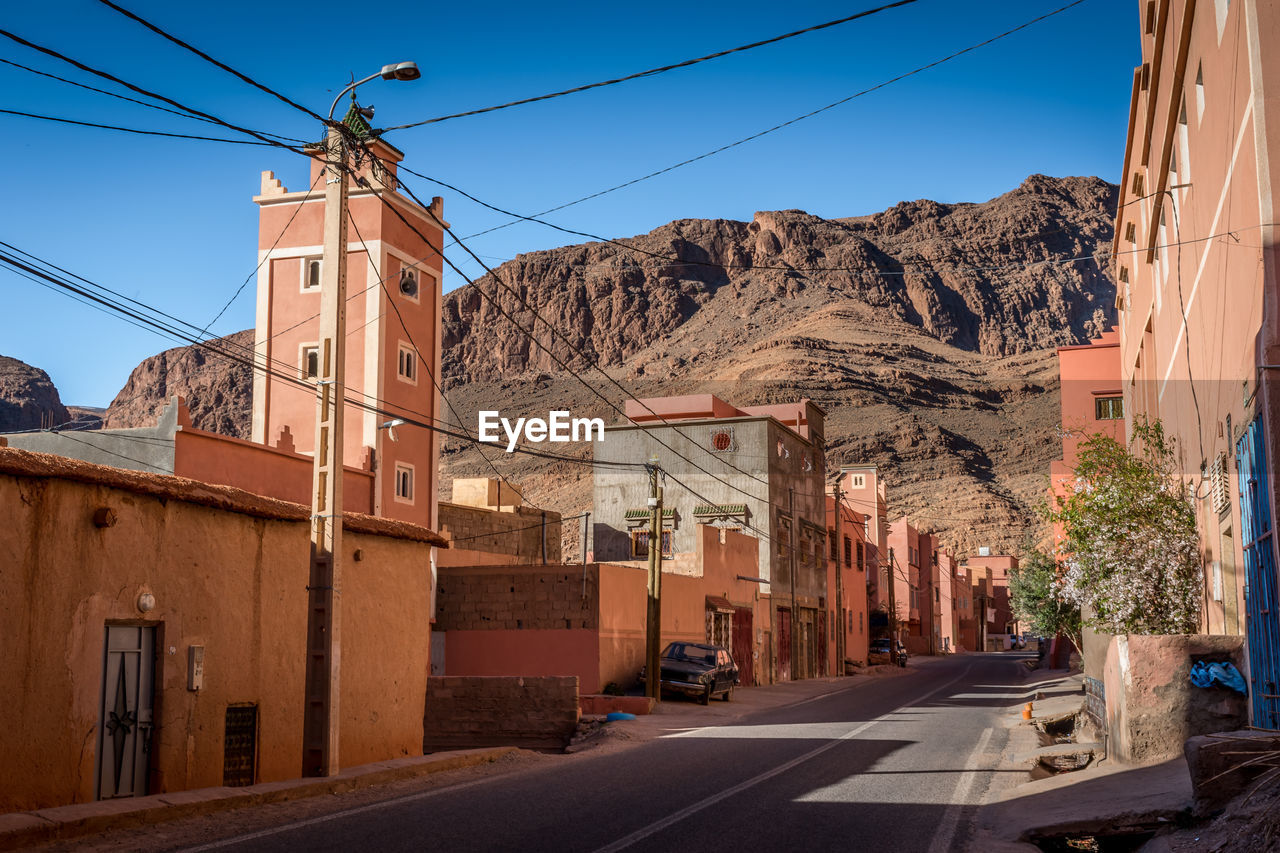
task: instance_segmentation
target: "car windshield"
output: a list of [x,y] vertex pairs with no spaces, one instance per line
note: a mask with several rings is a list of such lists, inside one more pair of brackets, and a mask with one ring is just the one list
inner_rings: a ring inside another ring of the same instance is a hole
[[682,643],[673,643],[668,645],[661,656],[666,659],[709,665],[715,665],[715,650]]

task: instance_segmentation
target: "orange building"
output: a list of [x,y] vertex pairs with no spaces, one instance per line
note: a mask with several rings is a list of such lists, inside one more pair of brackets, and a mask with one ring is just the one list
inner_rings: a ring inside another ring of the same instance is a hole
[[[845,672],[844,661],[866,664],[868,657],[870,628],[868,619],[867,592],[869,573],[867,564],[868,548],[866,533],[866,516],[851,505],[843,496],[838,507],[834,496],[827,496],[828,552],[828,589],[833,603],[831,652],[833,664],[827,671],[839,675]],[[837,531],[837,511],[839,522]]]
[[1178,445],[1178,467],[1196,501],[1203,559],[1203,632],[1247,635],[1254,725],[1280,728],[1280,700],[1267,684],[1280,682],[1280,628],[1277,604],[1275,525],[1276,382],[1280,353],[1280,316],[1276,313],[1277,225],[1280,221],[1280,121],[1279,6],[1256,0],[1216,3],[1167,0],[1140,4],[1142,65],[1135,69],[1113,252],[1119,314],[1120,370],[1128,425],[1138,416],[1158,417]]

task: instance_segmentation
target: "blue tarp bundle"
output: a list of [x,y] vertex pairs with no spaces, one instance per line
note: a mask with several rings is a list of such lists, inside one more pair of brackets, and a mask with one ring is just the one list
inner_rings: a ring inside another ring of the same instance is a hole
[[1244,678],[1238,669],[1229,662],[1198,662],[1193,665],[1190,674],[1190,680],[1193,685],[1206,689],[1216,683],[1242,694],[1247,694],[1247,687]]

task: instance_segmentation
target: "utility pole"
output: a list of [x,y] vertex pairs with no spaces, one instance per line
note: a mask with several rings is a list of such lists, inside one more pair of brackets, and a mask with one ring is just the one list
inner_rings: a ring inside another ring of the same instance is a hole
[[[800,632],[801,626],[796,601],[797,542],[799,541],[799,527],[794,510],[794,487],[789,487],[789,512],[794,525],[789,546],[789,565],[791,620],[790,640],[791,644],[791,671],[792,679],[796,681],[800,660],[800,656],[797,651],[796,635]],[[807,669],[807,653],[805,659]]]
[[844,553],[841,532],[842,499],[843,491],[839,479],[833,486],[834,507],[835,513],[833,533],[835,540],[834,544],[836,571],[836,614],[837,618],[836,633],[836,675],[844,675],[845,641],[845,626],[842,573],[844,567],[842,562]]
[[894,550],[891,546],[888,550],[889,559],[887,568],[888,588],[890,644],[891,663],[895,662],[897,655],[896,645],[897,641],[896,594],[896,580],[894,572],[895,562]]
[[413,80],[421,75],[414,62],[385,65],[379,72],[352,83],[339,92],[329,110],[324,147],[326,180],[318,354],[317,409],[313,461],[313,500],[312,504],[303,734],[303,776],[333,776],[339,772],[339,718],[343,500],[345,377],[346,282],[348,197],[346,127],[332,118],[339,100],[350,91],[354,108],[355,88],[375,78]]
[[340,614],[342,569],[343,472],[347,210],[348,196],[346,146],[342,128],[330,122],[325,143],[326,178],[316,423],[313,463],[310,564],[303,772],[305,776],[333,776],[339,771]]
[[659,483],[658,459],[654,456],[648,465],[650,481],[650,495],[648,502],[650,513],[647,602],[646,641],[646,674],[645,695],[657,701],[661,700],[661,677],[660,664],[661,642],[661,581],[663,490]]

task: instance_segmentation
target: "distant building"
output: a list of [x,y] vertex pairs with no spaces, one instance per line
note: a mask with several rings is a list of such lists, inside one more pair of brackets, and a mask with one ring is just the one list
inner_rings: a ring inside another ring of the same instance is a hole
[[869,547],[866,536],[866,515],[853,506],[845,495],[837,506],[834,494],[826,497],[828,530],[828,589],[830,593],[831,622],[834,626],[831,645],[833,666],[828,669],[835,674],[844,674],[846,660],[862,665],[867,663],[870,632],[867,601]]
[[888,635],[888,545],[889,525],[887,517],[887,490],[885,481],[876,465],[869,464],[842,465],[839,482],[845,494],[844,501],[856,512],[863,515],[866,547],[865,561],[869,638],[874,639]]
[[809,400],[783,405],[738,408],[709,394],[628,401],[626,412],[631,423],[606,427],[604,440],[594,444],[592,540],[594,560],[614,562],[646,558],[649,546],[649,480],[644,471],[612,465],[655,459],[665,475],[662,540],[657,545],[667,560],[695,550],[698,525],[712,525],[758,538],[760,591],[774,603],[770,640],[776,680],[811,677],[825,672],[828,603],[823,410]]

